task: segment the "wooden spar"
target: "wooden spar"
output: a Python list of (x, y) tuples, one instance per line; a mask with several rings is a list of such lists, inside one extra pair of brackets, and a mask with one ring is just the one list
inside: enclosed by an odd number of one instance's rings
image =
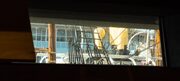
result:
[(56, 38), (55, 33), (55, 24), (51, 23), (49, 23), (48, 26), (48, 63), (56, 63), (56, 55), (55, 50), (56, 52), (56, 45), (55, 47), (56, 43), (56, 39), (55, 36)]

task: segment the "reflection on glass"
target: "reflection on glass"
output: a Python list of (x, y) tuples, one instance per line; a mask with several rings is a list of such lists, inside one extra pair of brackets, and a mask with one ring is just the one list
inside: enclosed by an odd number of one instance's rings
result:
[[(59, 26), (61, 27), (56, 27), (56, 57), (56, 63), (69, 64), (99, 64), (120, 65), (129, 65), (150, 66), (163, 66), (162, 59), (161, 44), (160, 39), (160, 35), (159, 28), (154, 28), (145, 29), (129, 27), (103, 27), (97, 26), (91, 27), (93, 26), (65, 25), (63, 24)], [(40, 63), (47, 63), (47, 52), (43, 52), (45, 53), (37, 53), (37, 58), (38, 56), (37, 62)], [(37, 36), (37, 41), (44, 41), (49, 36)], [(43, 35), (48, 32), (42, 29), (37, 29), (37, 33), (41, 31), (42, 31)], [(151, 26), (156, 26), (158, 27), (158, 25), (153, 25)], [(35, 41), (35, 37), (33, 36), (33, 37)], [(47, 43), (42, 43), (46, 44), (47, 47)], [(35, 31), (34, 28), (33, 31)]]
[(64, 36), (65, 34), (65, 30), (59, 29), (57, 31), (57, 36)]

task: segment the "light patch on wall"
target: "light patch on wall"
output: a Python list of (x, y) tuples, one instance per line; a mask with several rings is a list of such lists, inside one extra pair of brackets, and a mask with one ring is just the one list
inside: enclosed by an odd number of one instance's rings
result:
[(0, 44), (1, 45), (0, 52), (1, 52), (0, 57), (1, 60), (5, 59), (8, 60), (19, 60), (34, 61), (35, 59), (34, 51), (33, 47), (34, 48), (32, 44), (32, 36), (31, 32), (20, 32), (6, 31), (8, 32), (4, 31), (5, 32), (1, 31), (0, 34), (0, 39), (1, 37)]

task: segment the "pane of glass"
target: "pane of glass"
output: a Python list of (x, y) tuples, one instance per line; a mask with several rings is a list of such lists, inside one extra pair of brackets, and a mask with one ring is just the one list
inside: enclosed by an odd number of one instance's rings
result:
[(57, 41), (64, 42), (65, 42), (65, 37), (57, 37)]
[(67, 30), (67, 36), (70, 36), (68, 37), (73, 36), (73, 31), (71, 30)]
[(88, 32), (89, 33), (85, 33), (86, 37), (88, 38), (92, 38), (92, 33)]
[(33, 35), (33, 40), (36, 40), (36, 35)]
[(60, 42), (57, 42), (56, 44), (56, 48), (60, 48)]
[[(101, 25), (95, 26), (88, 26), (89, 24), (87, 26), (77, 25), (70, 25), (74, 28), (68, 27), (67, 29), (65, 26), (69, 24), (57, 24), (64, 27), (57, 27), (56, 28), (56, 56), (56, 60), (59, 60), (55, 63), (77, 64), (86, 64), (117, 65), (124, 65), (145, 66), (163, 66), (163, 61), (162, 57), (161, 44), (159, 25), (158, 23), (154, 23), (156, 22), (152, 20), (150, 24), (141, 22), (139, 23), (129, 23), (119, 22), (118, 26), (111, 24), (113, 25), (110, 24), (106, 26), (99, 26)], [(37, 41), (45, 41), (45, 38), (49, 38), (44, 36), (40, 37), (42, 36), (37, 36)], [(46, 34), (45, 33), (44, 29), (41, 29), (41, 30), (42, 34)], [(37, 44), (34, 46), (40, 47), (40, 45), (36, 43), (33, 44)], [(74, 40), (70, 42), (69, 43), (70, 40)], [(38, 29), (38, 33), (39, 31), (40, 29)], [(34, 36), (33, 39), (35, 39)]]
[(32, 34), (36, 34), (36, 28), (31, 28)]
[(42, 36), (42, 41), (47, 41), (46, 38), (46, 36)]
[(37, 41), (42, 41), (41, 38), (41, 36), (37, 36)]
[(65, 41), (65, 37), (60, 37), (60, 41), (64, 42)]
[(37, 35), (41, 35), (41, 28), (37, 28)]
[(74, 32), (76, 32), (77, 39), (78, 37), (80, 39), (82, 36), (81, 32), (79, 30)]
[(57, 37), (56, 40), (59, 41), (60, 41), (60, 37)]
[(63, 29), (58, 29), (57, 32), (57, 36), (65, 36), (65, 30)]
[(67, 42), (73, 41), (73, 37), (67, 37)]
[(47, 34), (46, 29), (47, 28), (42, 28), (41, 30), (41, 34), (44, 35), (46, 35)]

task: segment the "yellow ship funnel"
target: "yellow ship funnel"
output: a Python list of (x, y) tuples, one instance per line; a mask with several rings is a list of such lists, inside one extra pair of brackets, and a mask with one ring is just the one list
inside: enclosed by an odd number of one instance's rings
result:
[(113, 45), (117, 46), (117, 49), (124, 49), (124, 45), (127, 45), (128, 41), (128, 30), (125, 28), (109, 27), (109, 31), (110, 37), (109, 35), (110, 44)]

